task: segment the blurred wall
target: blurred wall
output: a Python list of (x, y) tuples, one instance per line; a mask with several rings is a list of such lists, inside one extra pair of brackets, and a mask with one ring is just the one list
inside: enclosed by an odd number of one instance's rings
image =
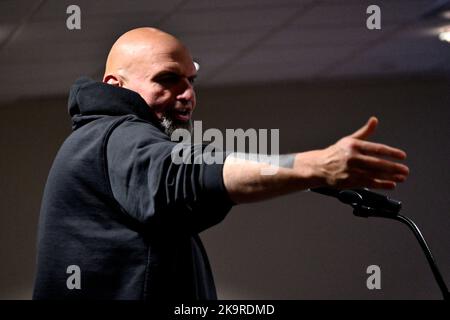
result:
[[(301, 192), (268, 201), (234, 207), (224, 222), (202, 233), (214, 272), (220, 299), (440, 299), (440, 293), (425, 259), (414, 237), (406, 227), (389, 220), (355, 218), (349, 209), (333, 199), (306, 192)], [(448, 194), (450, 183), (450, 98), (449, 81), (440, 79), (400, 79), (384, 81), (344, 81), (324, 83), (284, 83), (267, 85), (198, 89), (198, 104), (194, 119), (203, 120), (203, 128), (255, 128), (280, 129), (280, 151), (284, 153), (325, 147), (363, 125), (370, 115), (379, 116), (380, 126), (373, 140), (406, 149), (411, 173), (408, 181), (389, 194), (404, 201), (403, 213), (417, 222), (428, 242), (446, 281), (450, 285), (450, 198)], [(29, 299), (33, 281), (37, 223), (41, 197), (47, 174), (59, 146), (70, 132), (65, 96), (22, 101), (1, 105), (0, 136), (2, 155), (0, 159), (0, 299)], [(381, 267), (381, 290), (368, 290), (366, 286), (366, 268), (373, 263)]]

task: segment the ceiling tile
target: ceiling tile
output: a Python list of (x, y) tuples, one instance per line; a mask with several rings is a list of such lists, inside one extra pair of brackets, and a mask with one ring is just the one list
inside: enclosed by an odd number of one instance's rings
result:
[(39, 2), (38, 0), (32, 0), (34, 1), (26, 0), (2, 0), (0, 3), (0, 25), (7, 25), (16, 24), (32, 9), (35, 4)]
[(375, 4), (380, 7), (381, 15), (381, 27), (396, 25), (412, 19), (418, 19), (420, 15), (432, 6), (432, 2), (428, 0), (385, 0), (373, 2), (373, 1), (362, 0), (352, 3), (346, 3), (343, 6), (342, 1), (327, 1), (313, 9), (307, 14), (298, 19), (294, 24), (306, 27), (327, 28), (332, 26), (337, 28), (349, 26), (359, 27), (366, 30), (366, 21), (369, 16), (366, 12), (368, 5)]
[(269, 0), (229, 0), (225, 1), (221, 0), (196, 0), (194, 1), (190, 1), (183, 7), (183, 11), (205, 11), (210, 10), (214, 11), (221, 10), (239, 10), (244, 8), (249, 9), (253, 9), (257, 10), (262, 8), (275, 7), (297, 7), (311, 2), (315, 0), (281, 0), (277, 1)]
[(223, 11), (217, 10), (208, 14), (204, 14), (199, 12), (177, 12), (162, 24), (162, 28), (180, 36), (194, 34), (238, 33), (242, 31), (256, 31), (269, 30), (280, 24), (286, 19), (292, 15), (292, 9), (286, 8), (277, 8), (273, 9), (238, 10), (234, 11)]
[(89, 0), (79, 0), (75, 1), (69, 0), (60, 0), (56, 1), (47, 1), (33, 19), (38, 21), (47, 20), (58, 20), (63, 19), (65, 20), (68, 15), (66, 12), (67, 7), (74, 4), (80, 7), (82, 21), (84, 18), (95, 17), (107, 17), (112, 16), (118, 18), (120, 17), (129, 19), (136, 15), (144, 15), (154, 16), (171, 10), (183, 0), (146, 1), (146, 0), (131, 0), (126, 1), (116, 0), (97, 0), (93, 1)]

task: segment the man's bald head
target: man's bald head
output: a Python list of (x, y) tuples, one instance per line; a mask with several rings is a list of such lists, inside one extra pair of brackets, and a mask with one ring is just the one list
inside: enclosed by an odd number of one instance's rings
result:
[(103, 82), (135, 91), (146, 101), (150, 108), (161, 121), (169, 121), (179, 127), (184, 127), (184, 124), (190, 124), (191, 113), (195, 107), (195, 93), (192, 86), (196, 71), (192, 58), (188, 50), (177, 38), (163, 31), (153, 28), (138, 28), (125, 33), (115, 42), (110, 51), (107, 59)]
[(146, 68), (146, 65), (150, 65), (154, 63), (156, 58), (161, 55), (168, 55), (174, 58), (179, 58), (185, 55), (183, 58), (190, 58), (190, 54), (183, 44), (175, 37), (167, 33), (155, 28), (146, 27), (131, 30), (119, 37), (112, 47), (109, 53), (106, 64), (104, 79), (109, 75), (113, 74), (120, 75), (124, 75), (141, 71)]

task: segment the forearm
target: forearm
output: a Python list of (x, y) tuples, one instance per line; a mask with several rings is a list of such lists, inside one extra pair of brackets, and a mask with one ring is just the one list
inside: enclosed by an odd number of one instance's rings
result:
[(288, 155), (282, 155), (278, 162), (276, 157), (261, 158), (256, 161), (242, 159), (238, 154), (232, 154), (227, 157), (223, 170), (224, 184), (232, 200), (236, 203), (241, 203), (262, 200), (296, 191), (323, 186), (335, 188), (356, 188), (363, 187), (381, 189), (394, 189), (397, 184), (405, 181), (409, 173), (409, 169), (406, 165), (385, 159), (406, 160), (406, 153), (402, 150), (378, 143), (363, 141), (373, 133), (378, 123), (376, 117), (371, 117), (365, 125), (350, 135), (342, 138), (332, 145), (323, 149)]
[(241, 154), (232, 154), (228, 156), (224, 164), (223, 173), (225, 186), (232, 200), (236, 203), (242, 203), (263, 200), (282, 195), (323, 185), (323, 178), (321, 178), (317, 165), (317, 160), (320, 150), (286, 155), (274, 156), (267, 156), (257, 160), (253, 159), (249, 160), (245, 159)]

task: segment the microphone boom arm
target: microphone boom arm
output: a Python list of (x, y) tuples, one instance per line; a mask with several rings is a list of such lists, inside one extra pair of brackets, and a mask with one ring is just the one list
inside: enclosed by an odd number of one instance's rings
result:
[(409, 229), (413, 232), (421, 247), (426, 257), (430, 267), (441, 291), (444, 299), (446, 301), (450, 300), (450, 294), (445, 282), (440, 272), (433, 256), (429, 247), (420, 230), (416, 224), (409, 218), (399, 214), (397, 216), (389, 217), (386, 216), (385, 218), (396, 220), (401, 222), (408, 226)]
[(378, 217), (392, 219), (407, 225), (409, 229), (413, 232), (421, 247), (425, 255), (438, 285), (442, 293), (444, 300), (450, 300), (450, 293), (436, 263), (429, 247), (417, 225), (409, 218), (399, 214), (401, 207), (401, 202), (390, 198), (384, 195), (373, 192), (367, 189), (348, 189), (340, 190), (329, 188), (314, 188), (309, 190), (311, 191), (336, 198), (340, 201), (353, 207), (355, 216), (362, 217)]

